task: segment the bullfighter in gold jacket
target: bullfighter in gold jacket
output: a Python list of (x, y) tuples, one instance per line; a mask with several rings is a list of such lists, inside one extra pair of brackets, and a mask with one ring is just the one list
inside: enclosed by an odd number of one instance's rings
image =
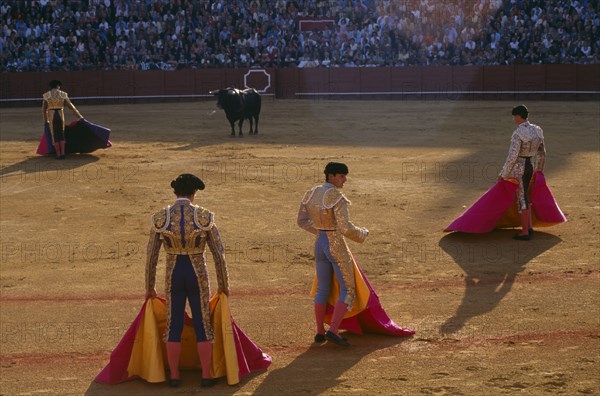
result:
[(84, 118), (72, 103), (69, 98), (67, 93), (61, 90), (62, 83), (58, 80), (52, 80), (49, 84), (51, 90), (43, 94), (43, 118), (45, 123), (48, 124), (52, 138), (52, 142), (55, 149), (57, 159), (65, 159), (65, 125), (64, 106), (69, 107), (76, 117), (80, 119)]
[(202, 207), (192, 204), (196, 191), (204, 189), (204, 183), (196, 176), (189, 174), (182, 174), (172, 181), (171, 185), (177, 197), (175, 203), (155, 213), (152, 217), (152, 223), (147, 250), (146, 275), (146, 298), (156, 297), (155, 283), (157, 262), (161, 244), (167, 253), (166, 264), (165, 288), (167, 311), (167, 321), (165, 339), (170, 370), (170, 385), (174, 387), (179, 386), (179, 360), (181, 348), (181, 335), (184, 324), (184, 311), (187, 298), (192, 314), (197, 342), (197, 349), (202, 368), (202, 386), (212, 386), (215, 382), (210, 373), (212, 350), (211, 342), (214, 338), (213, 329), (211, 324), (209, 303), (210, 293), (209, 281), (205, 258), (206, 244), (211, 250), (214, 260), (219, 291), (228, 294), (228, 275), (223, 246), (219, 233), (214, 221), (214, 214)]
[[(315, 250), (317, 281), (317, 290), (314, 301), (314, 308), (317, 327), (316, 342), (320, 342), (327, 339), (340, 345), (349, 346), (348, 342), (338, 334), (339, 326), (345, 314), (352, 306), (355, 296), (354, 263), (344, 237), (360, 243), (366, 239), (369, 231), (365, 228), (357, 227), (349, 220), (348, 207), (350, 202), (339, 189), (343, 187), (348, 173), (348, 168), (344, 163), (329, 162), (325, 168), (326, 182), (316, 186), (306, 192), (300, 206), (297, 222), (299, 226), (307, 231), (317, 235)], [(330, 292), (331, 280), (334, 273), (339, 285), (341, 294), (335, 305), (329, 329), (325, 333), (324, 324), (327, 300)]]

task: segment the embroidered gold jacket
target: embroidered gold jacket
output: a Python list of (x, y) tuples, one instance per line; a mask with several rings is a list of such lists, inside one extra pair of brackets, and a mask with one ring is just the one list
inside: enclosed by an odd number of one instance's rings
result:
[(70, 100), (67, 93), (61, 90), (57, 89), (51, 89), (51, 90), (43, 94), (43, 114), (44, 122), (48, 122), (52, 118), (48, 114), (48, 110), (59, 110), (64, 123), (64, 106), (66, 105), (72, 110), (76, 117), (83, 118), (82, 116)]
[(347, 288), (347, 293), (344, 301), (350, 310), (355, 299), (356, 291), (356, 283), (354, 273), (354, 260), (344, 237), (360, 243), (364, 242), (368, 234), (368, 230), (354, 225), (349, 219), (348, 207), (351, 203), (335, 186), (329, 183), (315, 186), (304, 194), (298, 213), (297, 222), (300, 227), (314, 234), (318, 234), (320, 230), (328, 231), (326, 235), (329, 243), (329, 249), (341, 272), (343, 280)]
[[(147, 250), (146, 271), (146, 292), (155, 289), (156, 270), (161, 244), (165, 249), (167, 256), (167, 274), (171, 273), (175, 263), (177, 255), (189, 255), (193, 266), (206, 266), (205, 252), (207, 244), (212, 254), (216, 270), (217, 282), (220, 289), (228, 289), (228, 274), (223, 245), (217, 227), (214, 222), (214, 214), (205, 208), (192, 204), (187, 200), (177, 200), (175, 204), (153, 214)], [(196, 273), (200, 273), (197, 268)]]
[(369, 231), (365, 228), (355, 226), (349, 219), (348, 207), (351, 203), (342, 192), (329, 183), (324, 184), (315, 186), (310, 190), (306, 192), (302, 200), (298, 214), (297, 222), (300, 227), (314, 234), (318, 234), (318, 230), (335, 230), (340, 234), (354, 241), (362, 243), (366, 238)]

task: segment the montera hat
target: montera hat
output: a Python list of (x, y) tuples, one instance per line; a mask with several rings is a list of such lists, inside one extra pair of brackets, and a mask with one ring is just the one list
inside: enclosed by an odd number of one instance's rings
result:
[(205, 186), (204, 182), (198, 177), (192, 174), (185, 173), (180, 175), (175, 179), (171, 181), (171, 187), (177, 191), (187, 191), (191, 193), (196, 190), (204, 190)]
[(62, 84), (61, 81), (54, 79), (55, 80), (51, 80), (49, 83), (50, 88), (56, 88), (63, 85)]

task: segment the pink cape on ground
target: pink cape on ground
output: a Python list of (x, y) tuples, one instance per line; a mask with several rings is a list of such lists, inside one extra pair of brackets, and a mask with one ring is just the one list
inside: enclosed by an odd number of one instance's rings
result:
[[(340, 328), (359, 334), (368, 333), (372, 333), (404, 337), (411, 336), (415, 334), (414, 330), (401, 327), (391, 320), (381, 305), (379, 298), (363, 271), (358, 266), (358, 268), (369, 291), (369, 297), (366, 308), (361, 312), (358, 315), (343, 319), (340, 325)], [(328, 311), (333, 312), (333, 306), (328, 305)]]
[[(496, 228), (508, 228), (521, 226), (516, 204), (516, 194), (518, 187), (518, 182), (513, 179), (503, 179), (495, 184), (470, 207), (444, 230), (445, 232), (456, 231), (470, 233), (484, 233), (489, 232)], [(534, 227), (544, 227), (568, 221), (559, 207), (546, 183), (545, 177), (542, 172), (535, 172), (533, 178), (530, 194), (532, 205), (532, 219)]]
[[(165, 345), (160, 335), (164, 328), (166, 320), (166, 308), (164, 300), (156, 298), (147, 300), (117, 346), (110, 355), (109, 363), (95, 378), (96, 382), (112, 385), (136, 378), (141, 378), (149, 382), (161, 382), (166, 380), (166, 358)], [(216, 377), (226, 377), (228, 385), (235, 385), (245, 376), (253, 372), (267, 369), (272, 362), (271, 357), (263, 352), (237, 325), (231, 317), (228, 306), (227, 297), (218, 293), (211, 298), (211, 313), (215, 334), (211, 372)], [(180, 369), (200, 369), (196, 351), (196, 340), (191, 318), (186, 314), (182, 340), (182, 353), (180, 361)]]
[[(378, 296), (364, 273), (352, 256), (354, 268), (355, 286), (356, 296), (351, 310), (347, 312), (339, 327), (341, 329), (349, 331), (357, 334), (370, 333), (374, 333), (394, 336), (407, 337), (415, 334), (414, 330), (401, 327), (391, 320), (381, 305)], [(330, 325), (335, 303), (339, 297), (339, 287), (335, 278), (333, 276), (331, 289), (327, 304), (325, 322)], [(314, 298), (318, 282), (315, 276), (312, 293)]]

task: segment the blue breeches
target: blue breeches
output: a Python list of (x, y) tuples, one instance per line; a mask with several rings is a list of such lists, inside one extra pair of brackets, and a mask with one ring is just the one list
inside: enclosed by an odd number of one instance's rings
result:
[(200, 290), (198, 284), (198, 279), (188, 255), (178, 255), (176, 261), (171, 277), (171, 305), (170, 309), (171, 315), (170, 327), (168, 337), (168, 341), (173, 342), (180, 342), (184, 324), (184, 316), (186, 299), (189, 301), (197, 342), (207, 341), (207, 339), (202, 319), (202, 312), (200, 300)]
[(316, 269), (317, 279), (317, 291), (314, 300), (315, 303), (326, 304), (329, 296), (333, 274), (334, 274), (340, 286), (340, 295), (338, 301), (344, 302), (348, 291), (338, 264), (331, 254), (327, 232), (323, 231), (319, 231), (315, 246)]

